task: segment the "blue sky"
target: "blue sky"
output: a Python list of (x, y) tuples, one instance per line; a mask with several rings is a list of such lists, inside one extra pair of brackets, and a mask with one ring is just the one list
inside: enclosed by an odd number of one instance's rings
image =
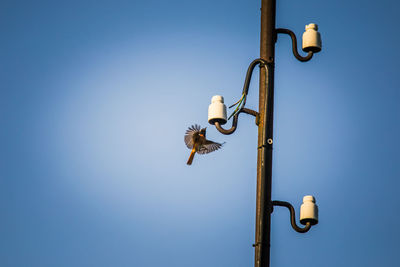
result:
[[(241, 115), (238, 129), (233, 136), (223, 136), (209, 125), (207, 135), (212, 140), (226, 143), (222, 150), (203, 156), (196, 156), (192, 167), (185, 164), (190, 152), (183, 143), (183, 136), (187, 127), (195, 123), (207, 127), (207, 108), (213, 95), (222, 94), (229, 105), (239, 99), (248, 63), (259, 56), (259, 1), (238, 0), (172, 1), (4, 1), (0, 2), (0, 135), (1, 139), (0, 168), (0, 265), (8, 267), (44, 266), (194, 266), (253, 266), (254, 248), (257, 130), (252, 117)], [(291, 229), (287, 209), (276, 208), (272, 216), (271, 266), (394, 266), (398, 261), (400, 231), (398, 209), (400, 180), (399, 143), (400, 95), (398, 15), (398, 1), (310, 1), (277, 1), (276, 26), (293, 30), (300, 40), (306, 24), (316, 22), (322, 35), (323, 50), (307, 63), (298, 62), (291, 53), (290, 38), (279, 36), (276, 48), (274, 161), (273, 166), (273, 199), (292, 202), (298, 213), (303, 195), (315, 195), (320, 211), (320, 223), (306, 234), (298, 234)], [(257, 82), (251, 84), (247, 107), (257, 109)]]

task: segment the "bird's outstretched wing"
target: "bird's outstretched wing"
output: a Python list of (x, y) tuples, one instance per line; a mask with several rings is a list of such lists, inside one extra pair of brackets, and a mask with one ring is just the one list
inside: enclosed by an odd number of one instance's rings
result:
[(206, 140), (205, 144), (196, 152), (200, 154), (206, 154), (215, 151), (219, 149), (223, 146), (224, 143), (220, 144), (209, 140)]
[(188, 128), (184, 137), (184, 141), (188, 148), (191, 149), (192, 149), (194, 144), (193, 143), (193, 136), (194, 134), (198, 134), (200, 132), (201, 128), (199, 125), (195, 124)]

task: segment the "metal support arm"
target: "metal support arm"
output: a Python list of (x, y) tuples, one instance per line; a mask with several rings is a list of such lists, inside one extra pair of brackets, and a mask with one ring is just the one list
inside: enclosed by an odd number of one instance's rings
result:
[(227, 130), (223, 128), (222, 127), (218, 121), (213, 125), (215, 125), (217, 130), (221, 133), (226, 135), (230, 135), (230, 134), (234, 133), (237, 127), (238, 119), (238, 115), (240, 114), (235, 114), (237, 115), (233, 116), (232, 126), (231, 128)]
[(256, 121), (256, 125), (258, 125), (259, 117), (259, 113), (253, 110), (245, 108), (242, 108), (239, 112), (239, 113), (234, 116), (233, 117), (232, 126), (231, 128), (227, 130), (223, 128), (222, 127), (219, 122), (215, 122), (215, 125), (218, 131), (223, 134), (228, 135), (234, 133), (237, 127), (238, 119), (238, 117), (240, 113), (244, 113), (255, 116)]
[(255, 66), (260, 65), (260, 67), (265, 67), (266, 69), (266, 74), (268, 75), (270, 71), (270, 65), (271, 63), (259, 58), (251, 62), (248, 68), (242, 93), (246, 96), (244, 100), (242, 108), (240, 109), (238, 113), (233, 116), (232, 125), (233, 126), (229, 129), (224, 129), (219, 122), (215, 122), (216, 129), (221, 133), (227, 135), (234, 133), (237, 127), (238, 121), (238, 117), (240, 113), (244, 113), (255, 116), (256, 125), (260, 124), (259, 123), (259, 114), (258, 112), (244, 107), (246, 103), (246, 99), (248, 92), (252, 75), (252, 74), (254, 70)]
[(311, 222), (307, 222), (304, 228), (297, 226), (295, 218), (295, 211), (293, 207), (290, 203), (282, 201), (272, 201), (272, 205), (275, 206), (281, 206), (286, 207), (288, 208), (290, 212), (291, 222), (292, 228), (296, 231), (300, 233), (305, 233), (310, 230), (311, 226)]
[(297, 48), (297, 40), (296, 36), (292, 31), (288, 29), (279, 28), (277, 29), (276, 30), (276, 34), (282, 33), (283, 34), (287, 34), (291, 37), (292, 41), (292, 48), (294, 56), (300, 61), (305, 62), (310, 60), (313, 56), (313, 52), (311, 51), (309, 51), (307, 56), (304, 57), (299, 54)]

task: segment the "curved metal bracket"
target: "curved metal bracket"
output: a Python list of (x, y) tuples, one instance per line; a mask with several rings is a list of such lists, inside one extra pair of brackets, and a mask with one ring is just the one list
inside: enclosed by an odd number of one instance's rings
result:
[(294, 56), (300, 61), (305, 62), (310, 60), (313, 56), (313, 52), (311, 51), (309, 51), (307, 56), (304, 57), (299, 54), (297, 48), (297, 40), (296, 36), (292, 31), (288, 29), (279, 28), (275, 30), (278, 35), (279, 33), (286, 34), (290, 35), (290, 36), (292, 40), (292, 48)]
[(288, 208), (290, 212), (291, 222), (292, 228), (296, 231), (300, 233), (303, 233), (308, 232), (311, 227), (311, 223), (309, 222), (307, 222), (304, 228), (297, 226), (295, 218), (295, 211), (293, 207), (290, 203), (282, 201), (272, 201), (272, 205), (275, 206), (281, 206), (286, 207)]
[(238, 121), (238, 117), (240, 113), (244, 113), (255, 116), (256, 124), (257, 126), (259, 122), (259, 113), (253, 110), (245, 108), (243, 108), (233, 117), (232, 126), (231, 128), (227, 130), (223, 128), (219, 122), (215, 122), (216, 129), (221, 133), (227, 135), (234, 133), (237, 127)]
[[(240, 113), (244, 113), (255, 116), (257, 126), (259, 123), (259, 114), (258, 112), (244, 107), (246, 103), (246, 99), (245, 97), (242, 108), (240, 109), (238, 113), (233, 116), (232, 125), (233, 126), (229, 129), (224, 129), (219, 122), (215, 122), (216, 129), (221, 133), (227, 135), (234, 133), (237, 127), (238, 119), (238, 117)], [(250, 64), (247, 71), (245, 81), (243, 88), (242, 94), (244, 94), (247, 96), (251, 79), (253, 71), (255, 67), (255, 66), (260, 65), (260, 67), (265, 67), (266, 69), (266, 75), (269, 75), (269, 73), (272, 62), (267, 62), (267, 61), (260, 58), (253, 60)]]
[(227, 130), (222, 128), (222, 127), (218, 121), (213, 125), (215, 125), (217, 130), (221, 133), (226, 135), (230, 135), (230, 134), (234, 133), (237, 127), (238, 119), (238, 114), (236, 114), (233, 118), (232, 122), (232, 126), (231, 128)]

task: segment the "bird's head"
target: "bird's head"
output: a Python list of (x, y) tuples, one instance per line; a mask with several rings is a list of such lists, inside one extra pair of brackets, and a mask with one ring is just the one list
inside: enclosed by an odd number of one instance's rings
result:
[(201, 135), (205, 137), (206, 137), (206, 129), (207, 127), (203, 128), (202, 128), (199, 133)]

